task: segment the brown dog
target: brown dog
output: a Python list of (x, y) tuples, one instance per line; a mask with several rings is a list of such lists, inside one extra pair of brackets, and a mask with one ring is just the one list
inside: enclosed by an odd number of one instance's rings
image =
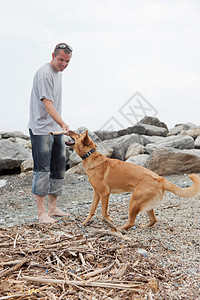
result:
[(165, 190), (169, 191), (180, 197), (187, 198), (197, 196), (200, 190), (200, 177), (196, 174), (192, 174), (188, 176), (193, 182), (193, 186), (186, 188), (180, 188), (167, 181), (166, 179), (143, 167), (130, 163), (108, 158), (96, 151), (96, 146), (95, 144), (88, 135), (88, 132), (80, 134), (70, 131), (69, 134), (73, 141), (74, 142), (66, 142), (67, 145), (72, 147), (83, 160), (83, 164), (87, 175), (94, 190), (94, 195), (93, 200), (89, 214), (83, 224), (85, 224), (90, 221), (95, 212), (100, 200), (101, 200), (102, 214), (107, 220), (111, 221), (108, 212), (109, 195), (115, 193), (134, 192), (131, 198), (129, 206), (129, 214), (127, 222), (122, 228), (127, 229), (134, 225), (137, 214), (141, 211), (146, 211), (149, 217), (149, 224), (146, 226), (153, 226), (157, 221), (153, 208), (155, 208), (162, 200)]

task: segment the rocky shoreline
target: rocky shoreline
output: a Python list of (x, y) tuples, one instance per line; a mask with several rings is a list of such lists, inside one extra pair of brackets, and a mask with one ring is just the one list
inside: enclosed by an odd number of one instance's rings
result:
[[(137, 247), (133, 251), (135, 256), (137, 249), (142, 249), (141, 256), (148, 257), (148, 259), (156, 259), (169, 273), (172, 278), (170, 282), (161, 281), (161, 285), (158, 291), (153, 293), (153, 299), (163, 299), (164, 295), (169, 299), (180, 299), (179, 295), (184, 299), (197, 299), (199, 296), (199, 269), (200, 249), (199, 236), (200, 226), (199, 222), (200, 218), (200, 205), (199, 198), (181, 199), (170, 193), (166, 193), (162, 205), (155, 211), (159, 222), (152, 228), (141, 229), (138, 225), (146, 223), (148, 219), (145, 213), (140, 213), (137, 217), (135, 226), (131, 229), (126, 234)], [(59, 231), (70, 232), (75, 235), (80, 234), (87, 236), (91, 234), (94, 229), (108, 229), (101, 219), (101, 207), (99, 206), (90, 226), (85, 227), (81, 225), (89, 211), (92, 200), (93, 191), (86, 175), (70, 174), (66, 173), (63, 194), (59, 199), (58, 203), (60, 208), (70, 213), (69, 217), (61, 218), (57, 218), (58, 222), (55, 226), (59, 226)], [(1, 189), (0, 200), (1, 211), (0, 218), (0, 227), (13, 229), (25, 226), (37, 226), (37, 213), (35, 201), (31, 192), (32, 172), (23, 174), (8, 176), (1, 176), (0, 179), (7, 182)], [(124, 224), (127, 218), (128, 207), (130, 198), (130, 194), (126, 193), (125, 194), (111, 195), (110, 200), (109, 209), (110, 215), (115, 225), (119, 226)], [(167, 177), (171, 182), (182, 187), (190, 186), (191, 182), (187, 176), (181, 175), (176, 175)]]
[[(200, 230), (200, 201), (199, 197), (187, 199), (182, 199), (166, 191), (162, 204), (155, 211), (159, 223), (151, 228), (140, 228), (140, 225), (148, 222), (147, 214), (142, 212), (137, 216), (135, 225), (125, 235), (128, 240), (117, 237), (110, 237), (109, 232), (96, 239), (97, 247), (101, 247), (104, 242), (108, 245), (117, 245), (129, 254), (128, 260), (131, 271), (127, 269), (126, 278), (137, 277), (139, 270), (143, 270), (143, 264), (147, 263), (149, 267), (145, 271), (145, 278), (151, 279), (152, 276), (156, 277), (156, 288), (147, 288), (145, 293), (138, 295), (131, 296), (126, 293), (116, 294), (110, 290), (108, 299), (174, 299), (196, 299), (200, 298), (199, 268), (200, 252), (199, 234)], [(93, 190), (84, 172), (82, 164), (75, 154), (68, 150), (68, 170), (65, 176), (63, 194), (58, 200), (58, 206), (63, 210), (70, 213), (69, 217), (57, 218), (57, 223), (53, 225), (39, 225), (37, 219), (37, 209), (34, 197), (31, 192), (32, 178), (32, 171), (22, 172), (18, 174), (6, 175), (0, 174), (0, 237), (8, 237), (13, 241), (13, 234), (20, 238), (20, 232), (25, 232), (23, 238), (30, 230), (34, 230), (34, 235), (48, 239), (50, 234), (48, 231), (52, 232), (57, 241), (63, 235), (81, 236), (87, 238), (94, 235), (95, 230), (107, 230), (108, 228), (101, 218), (101, 206), (99, 205), (90, 225), (85, 227), (82, 224), (89, 212), (93, 196)], [(161, 170), (169, 170), (173, 175), (173, 170), (192, 157), (187, 166), (187, 171), (193, 168), (200, 167), (200, 150), (197, 142), (198, 132), (196, 137), (187, 134), (186, 139), (177, 133), (183, 130), (185, 126), (173, 129), (172, 138), (141, 135), (129, 132), (122, 136), (117, 136), (125, 132), (111, 132), (111, 138), (102, 142), (97, 134), (89, 133), (98, 141), (100, 150), (108, 156), (119, 155), (118, 159), (127, 156), (131, 152), (132, 162), (144, 165), (147, 161), (147, 157), (158, 164), (166, 166), (166, 157), (173, 156), (172, 160), (168, 162), (169, 167)], [(113, 222), (117, 227), (122, 225), (127, 221), (130, 193), (110, 195), (109, 210), (110, 216)], [(182, 169), (182, 175), (178, 174), (164, 177), (181, 188), (189, 187), (192, 183), (188, 176), (184, 175), (184, 169)], [(8, 137), (8, 145), (15, 144), (15, 152), (24, 138), (12, 137), (8, 136), (0, 140), (4, 146)], [(0, 264), (6, 251), (11, 251), (9, 258), (14, 254), (12, 247), (7, 250), (0, 241)], [(131, 129), (149, 133), (150, 127), (143, 124)], [(96, 299), (106, 299), (100, 291), (95, 290)], [(27, 147), (28, 140), (24, 140), (22, 145), (28, 152), (28, 158), (31, 150)], [(63, 299), (83, 299), (78, 296)], [(18, 163), (18, 169), (20, 161), (24, 159), (20, 155)], [(184, 147), (196, 147), (196, 149), (185, 149)], [(137, 141), (132, 150), (129, 147)], [(171, 148), (171, 142), (176, 148)], [(151, 127), (154, 133), (156, 128)], [(108, 133), (103, 134), (108, 138)], [(151, 154), (144, 153), (148, 150)], [(158, 132), (164, 131), (158, 128)], [(186, 133), (194, 134), (194, 131)], [(143, 146), (137, 142), (143, 142)], [(190, 155), (187, 151), (191, 151)]]

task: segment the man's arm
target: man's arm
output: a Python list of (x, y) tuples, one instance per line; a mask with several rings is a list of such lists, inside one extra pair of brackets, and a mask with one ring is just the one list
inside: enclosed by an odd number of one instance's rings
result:
[(64, 131), (69, 131), (69, 126), (64, 122), (59, 114), (56, 110), (53, 104), (53, 101), (46, 99), (41, 100), (43, 101), (45, 107), (47, 112), (53, 119), (63, 130)]

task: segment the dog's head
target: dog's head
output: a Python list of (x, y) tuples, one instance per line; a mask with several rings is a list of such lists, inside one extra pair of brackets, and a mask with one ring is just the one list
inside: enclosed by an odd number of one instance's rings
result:
[(78, 134), (72, 131), (69, 131), (69, 135), (71, 139), (71, 141), (67, 141), (64, 143), (68, 146), (72, 147), (80, 157), (81, 157), (91, 150), (91, 149), (95, 148), (96, 150), (97, 146), (96, 145), (88, 135), (88, 131), (87, 131), (84, 133)]

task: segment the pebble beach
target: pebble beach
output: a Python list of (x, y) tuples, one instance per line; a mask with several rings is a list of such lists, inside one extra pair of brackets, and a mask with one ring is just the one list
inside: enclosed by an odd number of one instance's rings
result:
[[(147, 223), (148, 219), (144, 211), (137, 216), (135, 225), (125, 234), (132, 239), (133, 244), (138, 244), (138, 248), (133, 250), (141, 252), (142, 256), (150, 258), (156, 258), (160, 265), (164, 268), (172, 275), (172, 282), (164, 282), (161, 291), (155, 293), (153, 299), (198, 299), (200, 296), (199, 292), (200, 288), (199, 273), (200, 249), (200, 201), (199, 197), (188, 199), (182, 199), (170, 193), (166, 192), (162, 203), (155, 211), (158, 221), (156, 225), (151, 228), (140, 228), (139, 225)], [(33, 224), (37, 224), (37, 212), (35, 200), (31, 192), (32, 172), (24, 174), (0, 176), (0, 181), (1, 185), (0, 190), (0, 227), (10, 229), (17, 227)], [(100, 204), (90, 225), (86, 227), (81, 225), (88, 213), (92, 202), (93, 194), (93, 190), (88, 180), (86, 175), (71, 174), (65, 175), (63, 195), (58, 199), (58, 207), (71, 214), (69, 217), (61, 218), (57, 218), (57, 226), (76, 234), (80, 232), (87, 235), (91, 233), (94, 228), (108, 229), (107, 225), (102, 222)], [(110, 195), (109, 210), (110, 216), (113, 222), (117, 226), (121, 226), (126, 222), (130, 197), (129, 193), (123, 194)], [(181, 187), (187, 187), (191, 185), (191, 181), (186, 175), (173, 175), (166, 178), (173, 183)]]

